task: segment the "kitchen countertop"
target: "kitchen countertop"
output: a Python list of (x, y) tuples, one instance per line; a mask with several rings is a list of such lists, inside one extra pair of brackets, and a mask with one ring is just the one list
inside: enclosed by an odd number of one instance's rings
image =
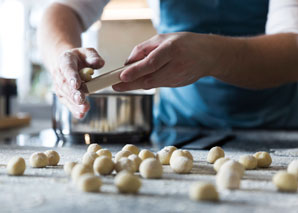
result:
[[(184, 212), (251, 212), (297, 212), (298, 204), (298, 193), (285, 193), (277, 192), (271, 181), (273, 175), (279, 170), (286, 169), (288, 163), (294, 159), (298, 159), (298, 131), (234, 131), (236, 138), (223, 145), (226, 155), (233, 159), (238, 159), (240, 155), (249, 154), (263, 150), (271, 152), (273, 162), (270, 168), (246, 171), (239, 190), (232, 191), (226, 190), (220, 191), (220, 202), (216, 203), (202, 202), (195, 202), (188, 199), (188, 190), (191, 184), (196, 181), (208, 181), (214, 183), (215, 175), (211, 165), (206, 162), (207, 150), (191, 150), (195, 160), (194, 167), (191, 173), (182, 175), (174, 174), (168, 166), (164, 166), (164, 174), (162, 179), (150, 180), (142, 179), (143, 184), (138, 195), (127, 195), (119, 194), (113, 184), (114, 175), (101, 178), (103, 179), (102, 193), (84, 193), (77, 190), (63, 171), (63, 164), (67, 161), (79, 161), (86, 149), (86, 145), (79, 145), (67, 147), (58, 147), (54, 148), (61, 156), (61, 161), (57, 167), (49, 167), (41, 169), (33, 169), (28, 166), (29, 156), (35, 151), (44, 151), (50, 148), (34, 146), (20, 146), (14, 143), (7, 144), (6, 138), (22, 133), (32, 133), (50, 126), (49, 122), (35, 122), (29, 127), (16, 130), (0, 131), (0, 212), (7, 212), (83, 212), (93, 211), (108, 212)], [(16, 177), (6, 175), (5, 165), (10, 158), (16, 155), (24, 157), (28, 165), (24, 176)], [(121, 145), (108, 145), (103, 147), (110, 149), (114, 154), (121, 149)], [(156, 147), (146, 147), (156, 151)]]

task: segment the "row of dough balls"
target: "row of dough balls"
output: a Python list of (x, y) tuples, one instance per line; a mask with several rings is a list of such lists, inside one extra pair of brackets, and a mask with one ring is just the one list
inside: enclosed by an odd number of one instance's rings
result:
[[(58, 153), (53, 150), (49, 150), (44, 152), (45, 153), (39, 152), (34, 153), (30, 156), (29, 163), (30, 161), (30, 166), (34, 168), (42, 168), (48, 166), (55, 166), (59, 163), (60, 157)], [(8, 174), (14, 176), (19, 176), (24, 174), (26, 168), (26, 164), (24, 158), (16, 156), (9, 160), (6, 167), (7, 171)]]

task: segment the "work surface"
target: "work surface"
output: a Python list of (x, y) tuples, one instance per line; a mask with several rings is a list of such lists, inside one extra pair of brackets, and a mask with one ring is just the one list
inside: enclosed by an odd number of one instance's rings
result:
[[(298, 157), (298, 136), (298, 132), (289, 132), (279, 131), (275, 132), (257, 131), (249, 132), (238, 132), (235, 140), (223, 145), (227, 157), (237, 160), (240, 155), (253, 153), (260, 150), (271, 151), (273, 162), (270, 168), (246, 171), (239, 190), (231, 191), (225, 190), (220, 192), (220, 202), (216, 203), (202, 202), (195, 202), (188, 199), (188, 191), (191, 184), (196, 181), (204, 181), (215, 182), (215, 174), (211, 165), (206, 162), (207, 151), (192, 151), (195, 161), (191, 174), (180, 175), (174, 174), (168, 166), (164, 166), (164, 174), (162, 179), (150, 180), (142, 179), (143, 185), (138, 195), (131, 195), (119, 194), (113, 184), (114, 176), (102, 177), (103, 185), (100, 193), (85, 193), (78, 191), (65, 174), (62, 165), (67, 161), (79, 161), (86, 150), (86, 145), (58, 148), (53, 148), (61, 154), (59, 166), (40, 169), (30, 169), (28, 159), (33, 152), (48, 150), (44, 147), (31, 147), (12, 145), (5, 145), (4, 140), (0, 145), (0, 212), (87, 212), (91, 211), (104, 212), (191, 212), (288, 212), (298, 212), (298, 193), (285, 193), (277, 192), (271, 181), (273, 175), (279, 170), (286, 169), (287, 164)], [(5, 166), (10, 157), (17, 155), (25, 158), (27, 166), (24, 176), (18, 177), (7, 176)], [(115, 153), (122, 147), (117, 145), (104, 146)], [(153, 147), (145, 147), (151, 148), (155, 151)]]

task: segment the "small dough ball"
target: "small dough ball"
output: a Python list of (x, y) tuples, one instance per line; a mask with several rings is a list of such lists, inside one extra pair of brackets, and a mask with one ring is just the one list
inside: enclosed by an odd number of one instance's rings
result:
[(170, 163), (171, 165), (171, 161), (177, 157), (183, 156), (188, 158), (193, 161), (193, 157), (191, 153), (189, 151), (185, 150), (175, 150), (172, 154), (170, 159)]
[(239, 159), (239, 163), (241, 163), (247, 171), (248, 170), (256, 169), (257, 165), (257, 160), (254, 156), (248, 155), (243, 155), (245, 156), (241, 156)]
[(92, 167), (89, 166), (84, 164), (78, 164), (80, 163), (76, 164), (73, 168), (71, 172), (71, 177), (73, 181), (73, 182), (77, 182), (78, 179), (81, 175), (89, 173), (93, 174), (93, 173)]
[(143, 160), (141, 164), (139, 169), (140, 171), (140, 175), (144, 178), (152, 179), (157, 178), (161, 178), (163, 173), (163, 169), (161, 164), (158, 159), (152, 158), (148, 158), (144, 160)]
[(94, 172), (101, 175), (108, 175), (112, 173), (114, 169), (114, 163), (111, 158), (110, 158), (106, 156), (103, 156), (96, 158), (93, 165)]
[(269, 153), (267, 152), (258, 152), (254, 154), (254, 156), (257, 160), (257, 166), (261, 168), (267, 168), (271, 165), (272, 161), (272, 159)]
[(111, 160), (112, 158), (112, 154), (110, 150), (106, 149), (101, 149), (96, 152), (96, 153), (99, 157), (102, 156), (106, 156), (110, 158)]
[(67, 162), (63, 165), (65, 166), (63, 167), (66, 174), (69, 176), (71, 175), (72, 170), (77, 163), (78, 162)]
[(230, 160), (229, 158), (223, 158), (225, 157), (217, 159), (213, 165), (214, 170), (217, 172), (219, 171), (222, 165), (226, 162)]
[(225, 170), (222, 167), (217, 174), (216, 177), (216, 184), (219, 188), (228, 189), (239, 189), (240, 187), (241, 178), (239, 174), (239, 173), (234, 170), (229, 170), (231, 169)]
[(88, 165), (92, 167), (95, 160), (95, 159), (99, 157), (95, 152), (86, 152), (83, 157), (82, 159), (82, 163)]
[(285, 171), (281, 171), (279, 172), (273, 176), (273, 182), (275, 186), (276, 186), (279, 191), (290, 192), (296, 192), (297, 190), (298, 185), (297, 183), (297, 179), (295, 175), (288, 173)]
[(101, 146), (95, 143), (93, 143), (89, 145), (87, 149), (87, 152), (96, 152), (101, 149)]
[(92, 78), (93, 73), (94, 75), (94, 70), (91, 68), (87, 67), (82, 69), (79, 71), (80, 78), (84, 81), (87, 82), (91, 80)]
[(79, 177), (77, 182), (77, 186), (81, 191), (88, 192), (99, 192), (102, 184), (102, 182), (100, 178), (95, 176), (92, 174), (86, 173), (88, 174), (84, 174)]
[(233, 170), (239, 174), (240, 178), (242, 178), (244, 174), (244, 172), (245, 170), (243, 165), (238, 162), (234, 160), (230, 160), (226, 162), (225, 162), (220, 169), (221, 170)]
[(36, 168), (43, 168), (47, 166), (49, 162), (48, 163), (48, 158), (45, 153), (40, 153), (36, 152), (31, 155), (29, 160), (30, 162), (31, 167)]
[(115, 162), (118, 162), (121, 158), (126, 157), (126, 159), (129, 155), (133, 154), (129, 151), (125, 150), (123, 150), (119, 151), (117, 154), (116, 152), (115, 158)]
[(162, 165), (169, 165), (170, 163), (170, 159), (172, 155), (172, 154), (176, 149), (177, 151), (177, 148), (173, 146), (168, 146), (166, 147), (165, 147), (157, 153), (156, 158), (160, 161)]
[(138, 156), (142, 159), (140, 160), (144, 160), (148, 158), (155, 158), (155, 157), (154, 153), (146, 149), (144, 149), (140, 151)]
[(207, 162), (211, 163), (212, 164), (218, 159), (224, 157), (225, 157), (225, 155), (224, 150), (220, 147), (216, 146), (216, 147), (211, 148), (209, 152), (208, 153), (207, 158)]
[(7, 165), (7, 172), (9, 175), (20, 176), (18, 175), (23, 175), (26, 168), (26, 165), (25, 160), (21, 157), (14, 157), (10, 159)]
[(142, 184), (140, 178), (136, 176), (125, 170), (124, 170), (117, 174), (114, 180), (114, 183), (118, 189), (120, 193), (137, 193)]
[(126, 144), (122, 149), (122, 150), (126, 150), (129, 151), (134, 154), (138, 155), (139, 153), (139, 148), (136, 146), (132, 144)]
[(219, 200), (219, 196), (215, 186), (213, 184), (204, 182), (197, 182), (193, 184), (192, 184), (189, 191), (189, 196), (191, 200), (198, 201), (217, 201)]
[(180, 174), (190, 173), (191, 170), (193, 166), (193, 161), (186, 157), (182, 156), (177, 156), (179, 157), (174, 158), (171, 162), (170, 166), (176, 174), (177, 173), (182, 173)]
[(49, 161), (48, 165), (52, 166), (56, 166), (59, 162), (60, 161), (60, 157), (58, 153), (59, 152), (57, 152), (53, 150), (49, 150), (45, 152), (44, 152), (47, 156), (48, 157), (48, 161)]
[(136, 169), (136, 173), (137, 172), (139, 171), (139, 167), (142, 161), (138, 156), (139, 155), (133, 154), (131, 155), (129, 155), (128, 158), (129, 159), (133, 161), (135, 165)]
[(289, 173), (295, 175), (298, 179), (298, 160), (293, 160), (288, 166), (287, 170), (288, 172)]
[(127, 157), (123, 157), (125, 158), (121, 158), (118, 162), (116, 162), (115, 168), (116, 172), (121, 172), (119, 171), (125, 170), (129, 172), (134, 173), (136, 170), (136, 166), (133, 161), (127, 158)]

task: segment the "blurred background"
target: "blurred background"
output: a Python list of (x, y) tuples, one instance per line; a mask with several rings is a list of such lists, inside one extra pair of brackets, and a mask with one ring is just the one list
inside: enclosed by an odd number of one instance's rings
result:
[[(44, 10), (53, 1), (49, 0), (0, 0), (0, 78), (12, 78), (17, 80), (17, 95), (18, 111), (29, 112), (33, 117), (44, 118), (50, 118), (51, 103), (52, 99), (51, 84), (51, 79), (42, 63), (41, 58), (37, 49), (36, 32)], [(152, 14), (145, 0), (111, 0), (104, 10), (101, 21), (98, 21), (91, 26), (87, 32), (82, 35), (83, 42), (83, 46), (96, 48), (105, 60), (107, 65), (99, 72), (104, 72), (122, 66), (128, 56), (135, 45), (153, 36), (156, 32), (152, 25), (151, 18)]]

